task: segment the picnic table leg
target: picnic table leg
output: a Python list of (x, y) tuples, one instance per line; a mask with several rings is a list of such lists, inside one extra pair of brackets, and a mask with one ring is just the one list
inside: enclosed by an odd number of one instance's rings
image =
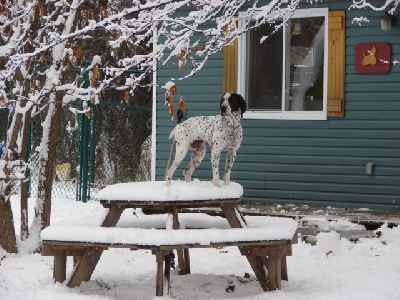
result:
[(124, 211), (124, 207), (119, 207), (111, 206), (107, 215), (103, 221), (101, 227), (115, 227), (117, 224), (123, 211)]
[(65, 281), (66, 277), (66, 259), (67, 259), (66, 255), (65, 250), (58, 250), (54, 256), (54, 262), (53, 277), (55, 281), (55, 282), (59, 282), (61, 283)]
[[(188, 250), (187, 249), (187, 253), (184, 253), (183, 249), (176, 249), (178, 260), (179, 271), (179, 275), (185, 275), (190, 273), (190, 268), (188, 271), (187, 266), (187, 261), (189, 258)], [(173, 228), (174, 230), (178, 230), (180, 229), (180, 225), (178, 217), (178, 211), (175, 206), (172, 211), (173, 217)]]
[(241, 213), (237, 209), (234, 204), (223, 204), (221, 207), (222, 211), (229, 223), (232, 228), (241, 228), (245, 226), (243, 225), (246, 225), (245, 221)]
[(186, 248), (184, 249), (183, 250), (184, 257), (185, 263), (185, 274), (189, 274), (191, 273), (190, 266), (190, 261), (189, 250), (190, 249)]
[[(86, 250), (80, 259), (77, 263), (67, 285), (70, 287), (75, 287), (80, 285), (82, 281), (86, 281), (90, 280), (90, 278), (105, 248), (90, 247)], [(124, 207), (118, 207), (112, 206), (109, 211), (102, 224), (102, 227), (115, 227), (117, 224), (121, 215), (124, 210)]]
[(67, 286), (71, 288), (76, 287), (80, 285), (82, 281), (88, 281), (90, 278), (105, 248), (89, 247), (84, 252), (80, 259), (77, 263), (69, 279)]
[(75, 266), (79, 261), (81, 257), (82, 256), (73, 256), (73, 264), (74, 268)]
[[(264, 291), (269, 291), (268, 279), (267, 275), (264, 269), (264, 264), (267, 266), (263, 261), (262, 257), (256, 256), (251, 256), (245, 255), (250, 264), (261, 286)], [(245, 221), (243, 217), (240, 213), (236, 208), (234, 204), (223, 204), (221, 208), (228, 222), (232, 228), (241, 228), (245, 225)], [(241, 247), (238, 248), (241, 250)]]
[(156, 250), (156, 257), (157, 267), (156, 286), (156, 296), (163, 296), (163, 284), (164, 270), (163, 272), (164, 264), (164, 255), (162, 250)]
[(281, 259), (281, 279), (287, 281), (288, 281), (288, 277), (287, 264), (287, 258), (286, 256), (282, 256)]
[(168, 290), (167, 294), (169, 295), (170, 291), (170, 283), (171, 265), (171, 259), (172, 261), (171, 253), (173, 252), (169, 251), (165, 254), (164, 255), (165, 263), (164, 276), (166, 277), (168, 284)]
[(278, 289), (280, 290), (281, 288), (281, 256), (271, 255), (265, 260), (263, 256), (264, 263), (268, 270), (268, 290), (270, 291)]

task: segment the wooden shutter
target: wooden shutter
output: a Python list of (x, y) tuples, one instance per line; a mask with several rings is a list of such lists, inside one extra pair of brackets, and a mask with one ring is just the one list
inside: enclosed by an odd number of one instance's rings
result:
[(223, 93), (232, 92), (237, 92), (237, 88), (238, 56), (238, 41), (237, 39), (232, 43), (234, 44), (224, 47), (223, 52)]
[(328, 56), (328, 106), (328, 117), (344, 117), (344, 98), (345, 76), (345, 11), (331, 11), (329, 14)]

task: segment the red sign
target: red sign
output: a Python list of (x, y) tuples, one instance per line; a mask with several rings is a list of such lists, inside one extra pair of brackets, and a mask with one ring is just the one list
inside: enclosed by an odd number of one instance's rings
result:
[(355, 71), (360, 74), (371, 73), (386, 73), (390, 71), (391, 65), (391, 48), (389, 43), (367, 43), (365, 44), (357, 44), (355, 47)]

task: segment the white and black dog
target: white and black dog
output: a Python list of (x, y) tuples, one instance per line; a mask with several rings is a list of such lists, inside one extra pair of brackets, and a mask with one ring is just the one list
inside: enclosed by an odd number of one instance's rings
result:
[(173, 174), (184, 158), (189, 149), (191, 152), (191, 160), (189, 164), (183, 172), (186, 182), (190, 182), (193, 171), (200, 164), (204, 157), (206, 152), (206, 142), (212, 147), (211, 153), (211, 157), (213, 177), (212, 181), (215, 186), (220, 186), (219, 167), (220, 154), (223, 150), (227, 150), (226, 164), (224, 178), (224, 183), (229, 185), (231, 170), (236, 157), (236, 152), (242, 141), (243, 134), (242, 133), (241, 119), (247, 107), (246, 103), (242, 96), (236, 93), (225, 93), (221, 99), (220, 104), (220, 115), (214, 116), (209, 116), (193, 117), (176, 126), (170, 134), (170, 138), (174, 137), (176, 144), (176, 149), (175, 158), (172, 164), (166, 172), (166, 186), (170, 185)]

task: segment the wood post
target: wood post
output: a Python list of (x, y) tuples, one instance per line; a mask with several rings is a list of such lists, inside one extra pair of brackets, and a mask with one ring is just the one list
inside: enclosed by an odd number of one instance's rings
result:
[(101, 227), (115, 227), (117, 224), (121, 215), (124, 210), (124, 207), (121, 207), (111, 206), (107, 215), (103, 221)]
[[(189, 257), (189, 253), (187, 249), (187, 253), (184, 253), (183, 249), (176, 249), (178, 260), (179, 271), (179, 275), (185, 275), (190, 273), (190, 268), (188, 271), (187, 266), (186, 259), (190, 258)], [(178, 211), (176, 207), (174, 207), (172, 211), (173, 217), (173, 228), (174, 230), (178, 230), (180, 229), (180, 225), (178, 217)]]
[(93, 247), (88, 247), (85, 251), (76, 265), (67, 285), (67, 286), (71, 288), (76, 287), (80, 285), (82, 281), (88, 281), (90, 278), (104, 250), (103, 248)]
[(273, 255), (269, 256), (268, 257), (266, 266), (268, 270), (268, 290), (270, 291), (278, 289), (280, 290), (281, 288), (281, 257)]
[[(77, 261), (73, 272), (70, 278), (68, 283), (68, 287), (75, 287), (80, 285), (82, 281), (89, 281), (92, 274), (104, 250), (103, 248), (91, 247), (86, 250), (82, 256), (79, 261)], [(121, 215), (124, 210), (124, 207), (111, 206), (111, 207), (101, 226), (104, 227), (115, 227), (117, 224)]]
[(53, 277), (55, 281), (61, 283), (65, 281), (66, 277), (66, 255), (65, 250), (58, 250), (56, 254), (54, 256), (54, 262)]
[(287, 264), (286, 256), (282, 256), (280, 257), (281, 259), (281, 279), (287, 281), (288, 281), (288, 277)]
[(171, 262), (172, 256), (171, 258), (172, 251), (168, 251), (168, 253), (164, 255), (165, 264), (164, 275), (166, 277), (168, 284), (168, 290), (167, 294), (169, 295), (170, 291), (170, 287), (171, 285), (170, 280), (171, 266)]
[(156, 285), (156, 296), (163, 296), (163, 280), (164, 274), (163, 270), (164, 266), (164, 255), (162, 250), (156, 250), (156, 258), (157, 266)]
[[(268, 268), (266, 257), (250, 255), (246, 255), (246, 257), (256, 276), (256, 277), (264, 291), (270, 291), (269, 278), (264, 269), (264, 265)], [(234, 204), (227, 204), (221, 206), (223, 212), (228, 222), (232, 228), (242, 228), (242, 224), (244, 223), (244, 219), (238, 219), (238, 214), (242, 218), (241, 214), (238, 212)], [(239, 249), (244, 256), (243, 247), (239, 247)]]

